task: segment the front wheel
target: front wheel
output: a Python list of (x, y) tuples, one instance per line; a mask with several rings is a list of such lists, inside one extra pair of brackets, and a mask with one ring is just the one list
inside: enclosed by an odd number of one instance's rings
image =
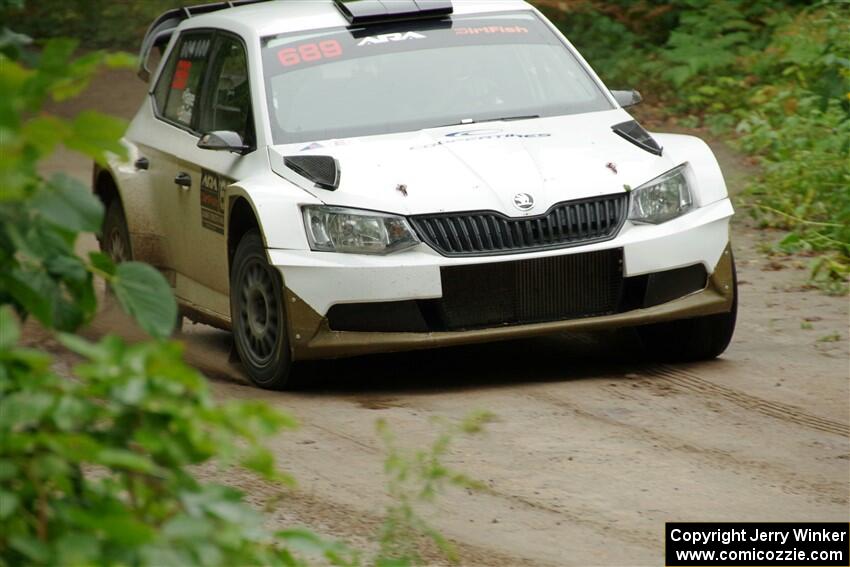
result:
[(733, 258), (732, 263), (732, 289), (733, 299), (731, 311), (725, 313), (644, 326), (636, 329), (646, 356), (654, 360), (680, 361), (682, 362), (714, 359), (722, 354), (730, 344), (736, 326), (738, 302), (737, 277)]
[(100, 242), (101, 251), (112, 259), (116, 263), (131, 261), (132, 257), (130, 238), (125, 215), (120, 201), (114, 199), (107, 208), (105, 213)]
[(242, 238), (235, 252), (231, 273), (231, 308), (233, 335), (237, 351), (250, 379), (258, 386), (266, 389), (281, 390), (291, 385), (291, 370), (292, 364), (288, 338), (281, 277), (268, 263), (262, 239), (257, 231), (251, 231)]

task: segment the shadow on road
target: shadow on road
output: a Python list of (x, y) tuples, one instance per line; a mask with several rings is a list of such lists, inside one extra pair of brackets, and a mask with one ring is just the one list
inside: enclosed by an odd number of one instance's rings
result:
[[(643, 358), (636, 337), (631, 330), (565, 334), (500, 342), (330, 360), (298, 362), (294, 368), (302, 385), (288, 396), (343, 396), (441, 393), (514, 387), (524, 384), (549, 383), (599, 378), (612, 379), (632, 374), (651, 375), (658, 365)], [(185, 344), (187, 361), (215, 382), (248, 387), (252, 394), (260, 393), (250, 383), (234, 352), (232, 334), (205, 326), (188, 324), (174, 337)], [(86, 333), (92, 338), (116, 332), (129, 340), (143, 340), (146, 336), (114, 305), (109, 302)], [(721, 360), (699, 363), (700, 368), (730, 365), (735, 363)]]
[(576, 334), (401, 353), (363, 356), (354, 358), (303, 363), (298, 370), (306, 380), (305, 393), (334, 395), (364, 393), (419, 392), (475, 389), (515, 385), (519, 383), (546, 382), (583, 379), (626, 372), (640, 362), (639, 352), (629, 344), (626, 334)]
[[(343, 359), (301, 362), (296, 365), (299, 381), (304, 383), (297, 390), (298, 396), (340, 396), (443, 393), (447, 392), (512, 387), (522, 384), (561, 382), (587, 379), (620, 377), (658, 367), (643, 358), (632, 334), (627, 331), (599, 333), (565, 334), (557, 336), (410, 352), (362, 356)], [(211, 380), (248, 383), (240, 363), (228, 363), (229, 370), (223, 374), (212, 368), (204, 370)], [(228, 353), (232, 344), (229, 333), (204, 333), (205, 347)], [(708, 364), (724, 364), (723, 360)]]

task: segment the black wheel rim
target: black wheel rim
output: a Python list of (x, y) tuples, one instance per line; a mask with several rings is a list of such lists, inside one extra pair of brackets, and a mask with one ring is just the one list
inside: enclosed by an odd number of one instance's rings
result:
[(245, 352), (251, 364), (256, 367), (264, 367), (274, 359), (281, 332), (280, 309), (279, 299), (276, 294), (272, 275), (267, 266), (257, 260), (251, 260), (245, 268), (239, 285), (240, 301), (240, 337)]

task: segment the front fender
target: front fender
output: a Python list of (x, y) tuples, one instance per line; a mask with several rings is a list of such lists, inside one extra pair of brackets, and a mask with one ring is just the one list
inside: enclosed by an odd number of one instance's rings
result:
[(228, 187), (228, 212), (231, 212), (236, 201), (241, 198), (246, 200), (253, 210), (266, 246), (270, 249), (297, 250), (307, 250), (309, 246), (303, 224), (300, 206), (310, 204), (322, 204), (319, 200), (295, 185), (273, 174), (246, 179)]
[(711, 148), (701, 139), (693, 136), (676, 134), (660, 134), (652, 133), (653, 137), (663, 146), (665, 155), (678, 163), (688, 162), (694, 175), (693, 183), (695, 191), (695, 197), (699, 206), (705, 206), (728, 198), (727, 186), (720, 166)]

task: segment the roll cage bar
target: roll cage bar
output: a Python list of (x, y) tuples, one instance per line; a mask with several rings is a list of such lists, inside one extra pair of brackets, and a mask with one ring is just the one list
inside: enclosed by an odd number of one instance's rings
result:
[[(384, 22), (445, 16), (453, 13), (452, 0), (333, 0), (334, 4), (351, 25), (384, 23)], [(144, 38), (140, 52), (138, 76), (147, 83), (150, 79), (152, 74), (148, 64), (151, 52), (155, 46), (161, 50), (168, 43), (178, 26), (184, 21), (192, 17), (235, 7), (266, 2), (271, 0), (231, 0), (214, 3), (180, 8), (167, 11), (157, 18), (148, 29)]]
[(155, 47), (161, 51), (171, 38), (175, 30), (182, 22), (195, 16), (206, 14), (230, 8), (269, 1), (270, 0), (230, 0), (213, 3), (179, 8), (167, 11), (157, 18), (149, 27), (142, 43), (139, 58), (138, 76), (147, 83), (152, 75), (149, 65), (150, 54)]

